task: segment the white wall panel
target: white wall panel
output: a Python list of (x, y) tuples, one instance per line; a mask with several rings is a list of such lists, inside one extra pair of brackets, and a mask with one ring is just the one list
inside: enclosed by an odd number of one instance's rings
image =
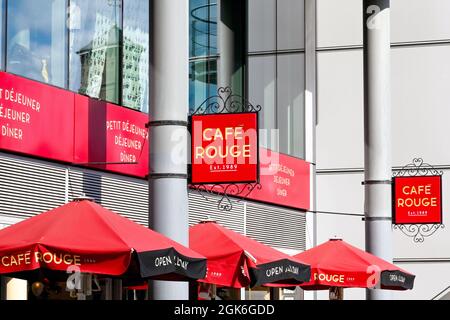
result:
[(450, 92), (449, 88), (450, 80), (450, 45), (447, 46), (440, 46), (396, 48), (392, 50), (392, 81), (393, 153), (393, 165), (398, 166), (410, 163), (414, 157), (422, 157), (428, 162), (441, 165), (450, 165), (450, 144), (447, 137), (450, 137), (450, 126), (448, 125), (450, 117)]
[(362, 23), (362, 0), (317, 0), (317, 41), (318, 47), (346, 46), (357, 45), (361, 45), (363, 40)]
[(450, 11), (450, 1), (446, 0), (391, 0), (391, 6), (392, 42), (399, 42), (427, 41), (444, 40), (450, 40), (450, 20), (448, 16)]
[(436, 263), (399, 263), (396, 265), (416, 275), (414, 286), (413, 290), (403, 291), (393, 291), (392, 297), (397, 300), (429, 300), (446, 288), (450, 286), (450, 262), (444, 263)]
[[(446, 0), (391, 0), (391, 39), (392, 43), (406, 42), (441, 41), (450, 39), (450, 19), (447, 18), (450, 11), (450, 1)], [(362, 15), (362, 0), (317, 0), (317, 15), (318, 47), (352, 46), (357, 45), (362, 45), (363, 40)]]
[(318, 52), (318, 119), (319, 123), (317, 127), (317, 162), (318, 170), (325, 168), (347, 168), (362, 167), (364, 159), (363, 149), (364, 145), (363, 132), (363, 60), (362, 50), (349, 50), (351, 51), (328, 52)]

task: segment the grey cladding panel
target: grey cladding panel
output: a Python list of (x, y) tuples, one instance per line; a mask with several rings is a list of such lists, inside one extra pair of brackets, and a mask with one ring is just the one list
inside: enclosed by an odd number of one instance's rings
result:
[(218, 197), (212, 197), (207, 201), (195, 191), (189, 191), (189, 222), (191, 226), (203, 220), (210, 219), (214, 220), (226, 227), (238, 232), (244, 235), (244, 204), (241, 202), (237, 203), (233, 203), (233, 209), (229, 212), (223, 212), (218, 209), (217, 202), (220, 198)]
[(0, 154), (0, 214), (9, 216), (26, 218), (51, 209), (63, 204), (65, 199), (65, 172), (63, 168), (40, 161), (21, 158), (4, 154)]
[(274, 247), (297, 250), (305, 250), (306, 218), (304, 213), (297, 211), (272, 206), (255, 204), (247, 204), (247, 236), (248, 236), (267, 245)]
[(122, 176), (75, 168), (71, 168), (69, 172), (69, 200), (84, 193), (88, 196), (94, 198), (97, 202), (105, 207), (144, 225), (148, 225), (148, 185), (147, 181)]

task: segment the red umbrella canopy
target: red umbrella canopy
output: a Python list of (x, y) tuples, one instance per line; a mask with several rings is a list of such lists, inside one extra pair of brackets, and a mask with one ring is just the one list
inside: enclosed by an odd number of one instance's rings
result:
[(294, 256), (311, 265), (311, 281), (301, 285), (302, 289), (309, 290), (315, 290), (328, 289), (331, 287), (351, 287), (370, 288), (377, 287), (382, 289), (401, 290), (412, 289), (415, 276), (382, 259), (353, 246), (340, 239), (334, 239)]
[(192, 250), (162, 235), (102, 207), (90, 200), (75, 201), (25, 220), (0, 231), (0, 273), (17, 275), (38, 269), (60, 271), (76, 271), (114, 276), (127, 275), (131, 278), (148, 278), (178, 280), (203, 278), (206, 272), (206, 258)]
[(279, 251), (228, 229), (213, 222), (204, 222), (190, 228), (190, 247), (196, 251), (207, 257), (207, 271), (206, 278), (200, 281), (222, 286), (238, 288), (274, 283), (281, 284), (297, 284), (310, 280), (310, 267), (291, 257)]

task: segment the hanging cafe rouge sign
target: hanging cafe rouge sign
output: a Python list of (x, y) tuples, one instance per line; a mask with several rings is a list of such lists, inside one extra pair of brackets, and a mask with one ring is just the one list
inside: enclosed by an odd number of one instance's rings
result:
[(442, 177), (438, 175), (436, 176), (402, 176), (394, 177), (393, 182), (393, 198), (395, 202), (393, 206), (393, 220), (394, 224), (442, 224), (442, 207), (441, 203), (442, 193)]
[(204, 115), (195, 115), (191, 116), (191, 135), (192, 139), (191, 150), (191, 161), (192, 165), (191, 176), (191, 184), (244, 183), (251, 183), (258, 182), (258, 171), (259, 167), (258, 162), (259, 155), (258, 140), (258, 115), (255, 111), (245, 113), (212, 114)]

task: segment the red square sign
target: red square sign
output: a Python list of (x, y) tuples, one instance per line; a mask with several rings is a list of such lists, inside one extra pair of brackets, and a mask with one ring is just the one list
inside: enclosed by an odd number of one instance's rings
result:
[(441, 176), (419, 176), (417, 177), (395, 177), (393, 188), (393, 201), (395, 201), (393, 208), (393, 224), (442, 224), (442, 212), (441, 197), (442, 193), (441, 180)]
[(223, 114), (195, 115), (191, 117), (191, 137), (192, 141), (191, 158), (192, 163), (191, 184), (212, 184), (253, 182), (257, 182), (258, 178), (258, 122), (257, 113), (234, 113), (232, 114)]

